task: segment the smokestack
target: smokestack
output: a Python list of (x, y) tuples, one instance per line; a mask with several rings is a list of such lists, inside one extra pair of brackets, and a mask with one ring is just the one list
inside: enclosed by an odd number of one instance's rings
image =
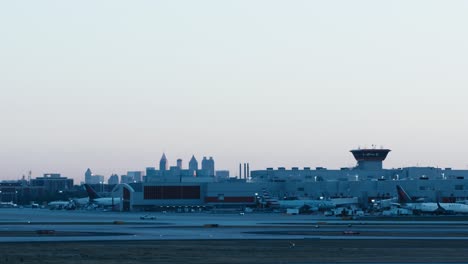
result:
[(247, 163), (244, 163), (244, 179), (248, 180), (247, 179)]
[(242, 179), (242, 165), (240, 162), (239, 167), (239, 179)]

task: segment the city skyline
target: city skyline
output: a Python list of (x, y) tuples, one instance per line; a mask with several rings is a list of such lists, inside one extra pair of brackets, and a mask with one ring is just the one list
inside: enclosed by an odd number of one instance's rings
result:
[(182, 157), (185, 166), (192, 155), (216, 157), (216, 167), (227, 169), (236, 176), (239, 163), (249, 162), (251, 170), (273, 167), (322, 167), (335, 168), (356, 166), (349, 150), (374, 144), (393, 149), (383, 167), (424, 166), (468, 168), (468, 150), (466, 140), (468, 129), (467, 86), (468, 54), (465, 27), (468, 22), (466, 2), (408, 1), (377, 2), (373, 1), (296, 2), (267, 1), (203, 2), (143, 1), (131, 4), (123, 1), (81, 2), (33, 1), (27, 2), (0, 2), (0, 31), (2, 38), (0, 49), (0, 117), (2, 132), (0, 139), (0, 180), (17, 179), (31, 170), (34, 176), (55, 172), (79, 181), (87, 167), (106, 177), (157, 165), (163, 151), (172, 164)]
[[(71, 175), (58, 170), (38, 171), (32, 171), (31, 178), (40, 177), (45, 174), (58, 173), (65, 177), (72, 178), (77, 182), (75, 183), (85, 182), (85, 173), (91, 168), (93, 176), (103, 176), (106, 184), (110, 176), (115, 175), (121, 176), (122, 175), (127, 175), (128, 172), (140, 171), (144, 173), (147, 168), (152, 167), (159, 169), (161, 157), (152, 164), (147, 166), (135, 168), (136, 167), (120, 167), (120, 170), (110, 168), (95, 166), (97, 167), (87, 167), (78, 171), (74, 171)], [(272, 168), (276, 169), (282, 167), (289, 169), (296, 167), (300, 168), (309, 167), (313, 168), (317, 167), (321, 167), (329, 169), (352, 168), (359, 166), (350, 151), (345, 151), (345, 153), (350, 155), (345, 162), (336, 166), (325, 166), (324, 164), (314, 163), (309, 163), (286, 165), (280, 161), (277, 163), (267, 163), (271, 165), (263, 167), (258, 167), (250, 168), (250, 171), (255, 170), (264, 170), (268, 168)], [(446, 166), (437, 164), (421, 163), (419, 162), (412, 164), (407, 163), (403, 164), (395, 164), (391, 157), (396, 152), (392, 150), (392, 153), (389, 154), (390, 158), (385, 161), (383, 167), (387, 169), (392, 169), (404, 167), (430, 167), (441, 168), (464, 169), (468, 169), (468, 164), (464, 167)], [(215, 170), (230, 170), (230, 177), (239, 177), (239, 165), (250, 164), (250, 162), (246, 160), (237, 162), (235, 165), (228, 168), (218, 166), (218, 161), (215, 157), (216, 163)], [(176, 167), (180, 157), (172, 157), (164, 152), (163, 154), (167, 159), (167, 170), (171, 167)], [(363, 145), (352, 149), (381, 149), (383, 146), (372, 145), (370, 146)], [(24, 173), (15, 177), (0, 179), (0, 180), (17, 180), (19, 179), (24, 175), (27, 179), (29, 171), (25, 171)], [(192, 159), (182, 159), (182, 169), (189, 169), (189, 161)], [(211, 156), (200, 156), (197, 158), (196, 155), (191, 155), (197, 159), (200, 170), (201, 168), (201, 162), (203, 158), (211, 158)], [(244, 175), (244, 167), (242, 167), (242, 178)], [(344, 155), (335, 155), (339, 157)]]

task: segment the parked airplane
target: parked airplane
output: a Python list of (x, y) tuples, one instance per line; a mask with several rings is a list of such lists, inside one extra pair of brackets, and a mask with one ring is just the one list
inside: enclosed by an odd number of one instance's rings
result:
[(53, 201), (48, 203), (48, 207), (51, 209), (74, 209), (75, 207), (72, 201)]
[(302, 199), (280, 200), (272, 198), (266, 190), (263, 190), (263, 202), (268, 206), (274, 208), (297, 208), (297, 209), (305, 207), (309, 207), (311, 211), (323, 210), (335, 208), (336, 204), (331, 200), (320, 200)]
[(372, 200), (372, 202), (374, 209), (381, 210), (389, 209), (393, 205), (397, 202), (397, 197), (392, 197), (392, 198), (377, 200)]
[(90, 201), (89, 197), (86, 197), (82, 198), (72, 198), (73, 202), (77, 205), (81, 206), (85, 206), (89, 204), (90, 202)]
[(85, 187), (89, 197), (89, 203), (94, 204), (100, 206), (112, 206), (117, 205), (120, 203), (120, 199), (111, 197), (101, 197), (90, 185), (86, 184), (84, 184)]
[(411, 198), (401, 186), (397, 185), (398, 201), (398, 205), (403, 208), (413, 210), (413, 212), (432, 213), (446, 214), (461, 213), (468, 213), (468, 205), (464, 204), (455, 203), (423, 202), (414, 202)]
[(0, 208), (16, 208), (17, 206), (18, 205), (12, 202), (0, 202)]

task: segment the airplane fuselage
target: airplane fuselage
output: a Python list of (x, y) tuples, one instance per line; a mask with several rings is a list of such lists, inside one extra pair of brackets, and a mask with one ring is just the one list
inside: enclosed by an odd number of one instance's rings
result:
[(311, 208), (326, 209), (331, 209), (336, 207), (336, 206), (333, 202), (329, 201), (317, 200), (280, 200), (278, 201), (280, 209), (281, 208), (300, 208), (306, 206), (313, 207)]
[(96, 205), (103, 206), (109, 206), (118, 205), (120, 203), (120, 199), (116, 198), (107, 197), (103, 198), (97, 198), (92, 200), (91, 203), (98, 204)]
[(468, 205), (464, 204), (456, 203), (440, 203), (440, 206), (445, 210), (450, 211), (456, 213), (468, 213)]
[[(423, 203), (408, 203), (401, 206), (401, 207), (415, 211), (419, 211), (425, 213), (433, 213), (438, 211), (439, 207), (437, 203), (427, 202)], [(468, 205), (464, 204), (452, 203), (439, 203), (440, 207), (444, 210), (449, 212), (458, 213), (468, 213)]]

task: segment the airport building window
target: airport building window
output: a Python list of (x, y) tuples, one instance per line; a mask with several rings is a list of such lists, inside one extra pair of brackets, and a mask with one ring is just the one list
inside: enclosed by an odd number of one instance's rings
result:
[(200, 199), (200, 186), (144, 186), (144, 200), (152, 200), (173, 199)]

